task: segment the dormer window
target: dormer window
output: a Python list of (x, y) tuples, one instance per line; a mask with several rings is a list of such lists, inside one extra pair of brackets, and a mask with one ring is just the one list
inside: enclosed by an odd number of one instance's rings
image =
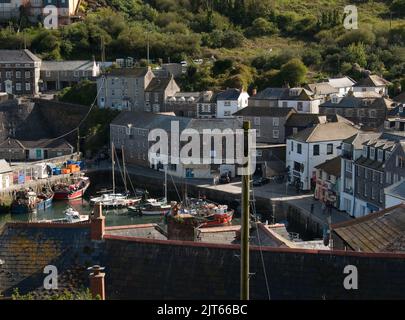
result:
[(400, 106), (399, 109), (399, 113), (403, 113), (403, 106)]
[(368, 148), (369, 147), (365, 146), (363, 148), (363, 157), (367, 158), (368, 156)]
[(383, 150), (378, 149), (378, 160), (379, 162), (383, 162), (383, 157), (384, 153)]
[(339, 102), (338, 99), (339, 101), (338, 96), (334, 96), (336, 95), (332, 96), (332, 98), (331, 99), (333, 104), (337, 104)]
[(299, 92), (299, 90), (297, 89), (290, 89), (289, 93), (291, 97), (292, 96), (298, 96)]
[(370, 159), (375, 160), (375, 148), (371, 147), (370, 150)]

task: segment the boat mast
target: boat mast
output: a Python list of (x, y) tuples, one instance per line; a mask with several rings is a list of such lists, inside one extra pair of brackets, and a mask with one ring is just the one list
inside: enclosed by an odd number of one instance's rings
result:
[(249, 210), (250, 186), (250, 169), (249, 164), (250, 156), (249, 133), (251, 126), (250, 121), (243, 121), (244, 137), (244, 156), (247, 160), (242, 169), (243, 170), (242, 183), (242, 206), (241, 229), (241, 263), (240, 286), (240, 296), (241, 300), (249, 300), (249, 222), (250, 214)]
[(165, 188), (165, 200), (167, 203), (167, 163), (165, 166), (165, 180), (164, 184)]
[(113, 184), (112, 186), (113, 194), (115, 194), (115, 167), (114, 150), (114, 144), (112, 141), (111, 146), (111, 152), (112, 168), (112, 184)]
[(124, 185), (126, 193), (128, 192), (127, 183), (126, 168), (125, 163), (124, 148), (122, 145), (121, 152), (122, 150), (122, 155), (123, 167)]

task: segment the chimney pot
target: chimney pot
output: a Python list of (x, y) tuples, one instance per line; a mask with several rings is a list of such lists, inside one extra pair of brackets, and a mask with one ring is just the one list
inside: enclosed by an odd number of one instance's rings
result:
[(92, 271), (89, 276), (90, 282), (90, 290), (93, 297), (93, 298), (97, 298), (98, 296), (101, 300), (105, 300), (105, 273), (102, 272), (105, 268), (98, 265), (94, 265), (94, 266), (88, 268), (88, 270)]

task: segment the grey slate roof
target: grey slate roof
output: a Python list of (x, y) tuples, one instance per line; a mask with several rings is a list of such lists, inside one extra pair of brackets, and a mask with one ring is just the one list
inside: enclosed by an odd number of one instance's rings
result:
[(336, 177), (340, 177), (341, 175), (341, 157), (339, 156), (332, 159), (328, 160), (327, 160), (314, 168), (319, 169), (323, 171)]
[(405, 202), (405, 179), (402, 180), (390, 186), (385, 189), (385, 194), (387, 194), (400, 199)]
[(126, 126), (130, 124), (135, 128), (141, 128), (145, 129), (150, 130), (158, 128), (163, 129), (169, 131), (171, 130), (171, 121), (178, 121), (180, 131), (184, 130), (188, 125), (191, 120), (190, 118), (179, 117), (161, 114), (156, 114), (145, 112), (139, 112), (123, 111), (110, 123), (113, 125)]
[(93, 68), (94, 62), (91, 60), (70, 60), (66, 61), (43, 61), (41, 66), (41, 70), (48, 71), (81, 71), (92, 70)]
[(120, 77), (120, 76), (127, 77), (138, 78), (143, 77), (146, 75), (149, 69), (146, 67), (142, 67), (138, 68), (118, 68), (112, 69), (108, 72), (107, 76), (110, 76), (115, 77), (113, 76)]
[(383, 78), (377, 75), (370, 75), (358, 81), (354, 86), (355, 87), (373, 87), (386, 86), (391, 84), (390, 82)]
[(405, 252), (405, 203), (397, 206), (390, 208), (353, 220), (332, 226), (334, 232), (348, 244), (354, 251), (377, 252)]
[(259, 100), (279, 100), (286, 90), (289, 90), (286, 88), (273, 88), (269, 87), (259, 92), (254, 96), (250, 97), (250, 99)]
[(405, 92), (403, 92), (401, 93), (392, 99), (396, 102), (403, 103), (405, 103)]
[(345, 76), (347, 77), (333, 78), (329, 78), (328, 81), (331, 86), (335, 88), (341, 88), (350, 87), (354, 85), (355, 83), (355, 81), (349, 77)]
[(156, 77), (152, 79), (149, 84), (145, 90), (145, 92), (161, 92), (165, 90), (168, 86), (171, 80), (172, 82), (173, 78), (169, 77), (163, 77), (165, 78), (160, 77)]
[(241, 129), (242, 127), (242, 121), (236, 118), (230, 118), (228, 119), (190, 119), (190, 121), (188, 124), (187, 128), (194, 129), (201, 133), (205, 129), (212, 129), (210, 130), (217, 129), (221, 130), (230, 129), (234, 130), (237, 129)]
[(332, 141), (343, 140), (353, 135), (358, 132), (357, 128), (344, 122), (335, 122), (331, 123), (316, 124), (316, 126), (302, 130), (292, 136), (291, 135), (291, 139), (298, 141), (311, 143), (312, 142)]
[(338, 89), (330, 85), (329, 82), (323, 82), (319, 83), (314, 83), (308, 84), (304, 87), (306, 88), (312, 92), (317, 95), (328, 95), (336, 93), (340, 92), (339, 91)]
[(285, 125), (287, 126), (294, 127), (306, 127), (312, 124), (317, 124), (321, 123), (320, 116), (319, 114), (301, 113), (293, 113), (287, 120)]
[(1, 49), (0, 52), (0, 63), (9, 62), (23, 63), (28, 62), (26, 63), (38, 62), (42, 60), (39, 58), (30, 51), (28, 49), (20, 50), (9, 50)]
[(358, 133), (348, 138), (343, 141), (345, 143), (351, 144), (354, 148), (355, 149), (360, 150), (358, 149), (363, 149), (363, 143), (372, 139), (373, 139), (377, 138), (381, 136), (381, 133), (375, 132), (358, 132)]
[(44, 267), (48, 265), (55, 265), (58, 269), (58, 289), (55, 293), (61, 293), (65, 290), (70, 291), (84, 287), (88, 287), (88, 279), (86, 267), (94, 264), (93, 260), (99, 260), (95, 250), (95, 245), (90, 240), (90, 226), (81, 227), (69, 225), (55, 226), (50, 225), (46, 227), (36, 224), (18, 223), (14, 224), (8, 224), (0, 232), (0, 259), (4, 262), (0, 267), (0, 293), (7, 297), (17, 288), (22, 295), (32, 291), (37, 300), (49, 293), (43, 288), (44, 274)]
[(217, 100), (223, 101), (224, 100), (238, 100), (241, 93), (241, 91), (237, 89), (227, 89), (227, 90), (220, 92), (217, 96)]
[(242, 116), (273, 117), (285, 117), (289, 115), (291, 113), (296, 113), (295, 109), (293, 108), (270, 107), (253, 107), (249, 106), (242, 109), (235, 113), (234, 112), (234, 116)]

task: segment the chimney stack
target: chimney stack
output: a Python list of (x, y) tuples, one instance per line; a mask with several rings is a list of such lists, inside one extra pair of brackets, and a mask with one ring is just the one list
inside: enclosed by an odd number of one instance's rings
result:
[(91, 240), (103, 240), (103, 238), (105, 231), (105, 218), (102, 213), (102, 206), (100, 202), (99, 204), (95, 210), (94, 215), (91, 219)]
[(98, 265), (94, 265), (94, 266), (88, 268), (88, 270), (92, 271), (89, 276), (90, 282), (90, 289), (93, 299), (100, 298), (101, 300), (105, 300), (105, 274), (106, 273), (102, 272), (105, 268)]

